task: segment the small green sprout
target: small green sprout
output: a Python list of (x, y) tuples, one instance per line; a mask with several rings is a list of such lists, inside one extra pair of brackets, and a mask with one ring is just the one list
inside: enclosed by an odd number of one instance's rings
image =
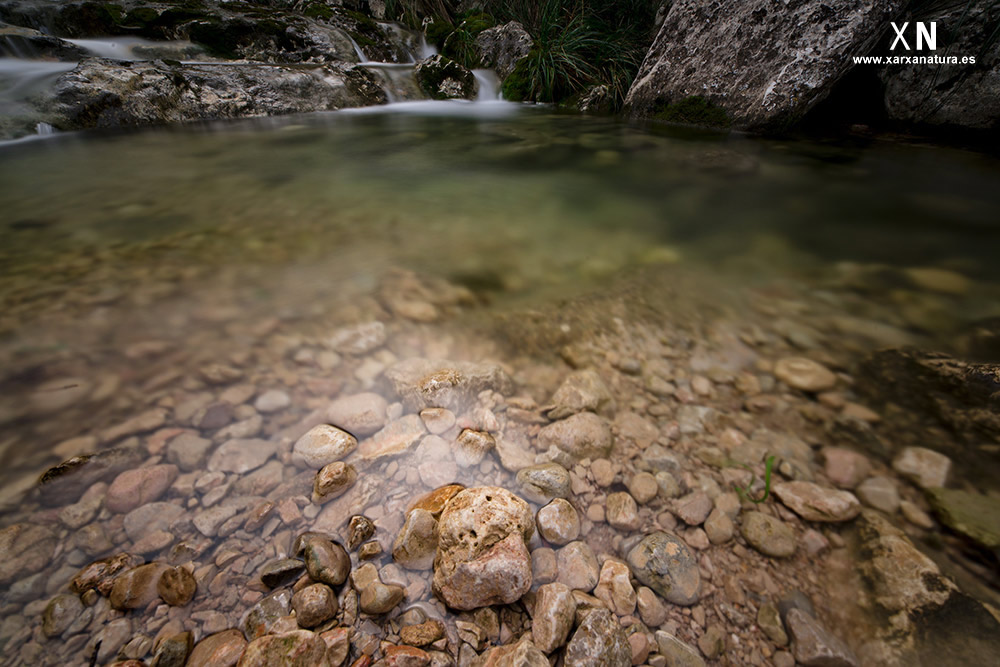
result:
[(741, 487), (734, 482), (733, 485), (742, 500), (748, 500), (756, 504), (764, 502), (769, 496), (770, 492), (772, 468), (776, 457), (773, 455), (767, 457), (765, 465), (765, 485), (763, 495), (759, 498), (754, 498), (751, 494), (751, 490), (756, 479), (751, 468), (745, 464), (741, 464), (745, 468), (751, 472), (752, 476), (750, 481), (745, 487)]

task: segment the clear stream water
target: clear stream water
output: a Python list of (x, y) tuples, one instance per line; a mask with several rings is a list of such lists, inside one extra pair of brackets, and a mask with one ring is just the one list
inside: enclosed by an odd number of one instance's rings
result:
[[(790, 352), (849, 359), (889, 338), (952, 351), (970, 323), (1000, 314), (1000, 162), (989, 156), (956, 149), (888, 142), (841, 144), (767, 140), (569, 114), (500, 102), (423, 102), (328, 114), (109, 133), (70, 133), (0, 146), (0, 483), (3, 526), (21, 519), (21, 497), (41, 472), (74, 451), (65, 441), (97, 433), (153, 405), (172, 406), (177, 395), (207, 390), (196, 378), (207, 363), (241, 364), (246, 382), (276, 383), (297, 397), (296, 367), (308, 368), (310, 401), (264, 427), (272, 435), (323, 402), (323, 391), (363, 385), (368, 370), (326, 370), (315, 342), (334, 328), (366, 319), (385, 276), (400, 268), (469, 289), (474, 299), (459, 315), (400, 335), (422, 340), (424, 354), (462, 350), (459, 339), (501, 340), (490, 353), (510, 360), (539, 359), (540, 369), (553, 369), (561, 343), (523, 337), (515, 322), (573, 310), (577, 326), (621, 316), (603, 296), (625, 294), (656, 302), (671, 326), (703, 333), (715, 321), (744, 334), (753, 328), (739, 318), (753, 302), (766, 320), (785, 322)], [(968, 281), (958, 294), (917, 288), (891, 277), (913, 267), (944, 269)], [(828, 327), (839, 315), (883, 333), (858, 343)], [(59, 581), (86, 559), (67, 542)], [(520, 376), (520, 381), (550, 387), (556, 370)], [(43, 582), (13, 606), (49, 597)], [(865, 269), (887, 281), (854, 279)]]

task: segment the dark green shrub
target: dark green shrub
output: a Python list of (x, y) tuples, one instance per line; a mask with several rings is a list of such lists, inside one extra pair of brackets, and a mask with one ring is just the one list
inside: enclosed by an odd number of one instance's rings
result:
[(304, 11), (304, 15), (310, 18), (328, 20), (332, 18), (334, 14), (333, 10), (329, 6), (322, 3), (317, 2), (308, 5)]

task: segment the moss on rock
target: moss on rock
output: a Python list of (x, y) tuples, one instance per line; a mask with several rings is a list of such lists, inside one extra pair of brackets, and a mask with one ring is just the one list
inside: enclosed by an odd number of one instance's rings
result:
[(669, 122), (717, 128), (728, 128), (732, 125), (726, 110), (701, 96), (689, 96), (674, 103), (668, 104), (661, 108), (653, 114), (654, 118)]

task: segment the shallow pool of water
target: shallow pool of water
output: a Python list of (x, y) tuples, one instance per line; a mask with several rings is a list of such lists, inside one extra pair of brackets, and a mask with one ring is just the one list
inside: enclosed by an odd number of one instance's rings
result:
[[(848, 416), (877, 429), (880, 416), (853, 385), (857, 362), (878, 347), (916, 345), (961, 354), (973, 325), (1000, 314), (996, 249), (1000, 247), (1000, 164), (989, 156), (953, 149), (886, 142), (839, 144), (775, 141), (569, 115), (514, 104), (414, 103), (379, 110), (104, 134), (68, 134), (0, 148), (0, 528), (28, 522), (47, 530), (38, 559), (5, 568), (1, 636), (12, 662), (96, 650), (107, 663), (129, 639), (156, 637), (168, 623), (201, 636), (232, 626), (267, 592), (254, 577), (265, 560), (288, 554), (293, 536), (309, 528), (341, 533), (351, 513), (375, 519), (384, 579), (400, 579), (412, 603), (454, 621), (429, 593), (430, 573), (396, 569), (389, 554), (411, 499), (447, 482), (520, 488), (513, 473), (521, 466), (554, 458), (574, 476), (571, 500), (582, 519), (582, 537), (597, 554), (621, 558), (637, 534), (659, 528), (677, 532), (697, 553), (705, 590), (695, 607), (671, 607), (664, 629), (693, 645), (713, 623), (735, 634), (728, 651), (733, 664), (766, 664), (780, 648), (756, 632), (738, 631), (740, 615), (756, 615), (760, 601), (795, 588), (822, 600), (826, 573), (811, 561), (845, 549), (837, 528), (806, 523), (771, 499), (764, 511), (793, 524), (800, 542), (795, 559), (775, 562), (748, 548), (739, 537), (712, 543), (666, 491), (640, 506), (634, 524), (608, 524), (604, 504), (639, 472), (672, 472), (680, 494), (726, 495), (755, 472), (760, 492), (765, 452), (780, 452), (786, 478), (826, 479), (818, 448), (846, 444), (833, 426)], [(422, 431), (393, 456), (371, 456), (378, 438), (364, 438), (352, 459), (361, 480), (342, 500), (320, 506), (309, 499), (313, 472), (292, 459), (292, 446), (336, 398), (366, 392), (384, 396), (390, 420), (412, 425), (418, 408), (402, 399), (390, 370), (412, 358), (500, 363), (512, 384), (450, 405), (458, 422), (436, 440)], [(144, 559), (182, 565), (194, 571), (201, 591), (187, 608), (156, 604), (123, 615), (100, 600), (85, 628), (51, 640), (37, 619), (80, 567), (98, 557), (137, 548)], [(539, 436), (557, 388), (573, 370), (594, 369), (609, 393), (596, 409), (615, 435), (610, 484), (603, 484), (590, 459), (547, 450)], [(154, 499), (178, 511), (153, 537), (128, 525), (133, 503), (102, 505), (119, 471), (180, 462), (174, 440), (182, 435), (201, 438), (205, 456), (185, 459)], [(834, 383), (820, 392), (800, 392), (775, 380), (775, 361), (805, 356), (837, 372)], [(249, 470), (210, 465), (212, 452), (235, 438), (262, 441), (270, 453)], [(107, 471), (88, 463), (62, 477), (87, 483), (34, 488), (41, 473), (71, 456), (115, 450)], [(461, 465), (447, 446), (467, 427), (503, 443), (476, 465)], [(866, 640), (845, 603), (819, 613), (859, 650)], [(904, 498), (927, 510), (919, 492), (870, 452), (874, 473), (891, 476)], [(224, 527), (197, 520), (215, 507), (232, 508)], [(653, 446), (680, 456), (680, 467), (647, 454)], [(251, 513), (273, 512), (248, 529)], [(919, 533), (898, 512), (892, 521)], [(550, 547), (535, 536), (531, 549)]]

